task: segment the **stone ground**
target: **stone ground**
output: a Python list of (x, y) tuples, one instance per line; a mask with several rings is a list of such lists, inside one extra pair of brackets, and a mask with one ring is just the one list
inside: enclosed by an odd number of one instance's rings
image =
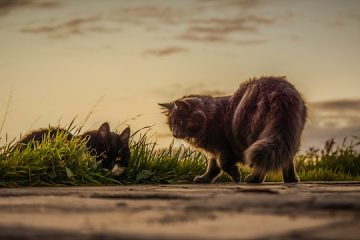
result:
[(351, 183), (304, 183), (296, 185), (276, 184), (248, 185), (244, 184), (174, 185), (146, 185), (91, 187), (33, 188), (0, 188), (0, 239), (155, 239), (360, 239), (360, 183)]

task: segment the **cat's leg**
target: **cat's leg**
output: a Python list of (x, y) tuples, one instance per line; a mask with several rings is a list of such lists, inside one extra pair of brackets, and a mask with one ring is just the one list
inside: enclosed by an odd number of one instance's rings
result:
[(262, 183), (264, 180), (266, 176), (266, 173), (264, 173), (258, 169), (256, 169), (256, 165), (253, 169), (252, 173), (248, 175), (245, 179), (245, 182), (248, 183)]
[(193, 181), (196, 183), (210, 183), (219, 175), (220, 171), (221, 171), (216, 162), (215, 158), (211, 158), (208, 162), (207, 170), (204, 174), (200, 176), (196, 176)]
[(240, 182), (241, 180), (241, 174), (240, 174), (238, 166), (235, 164), (236, 165), (229, 166), (223, 169), (226, 173), (230, 175), (230, 176), (234, 182)]
[(295, 167), (293, 162), (291, 160), (291, 164), (288, 166), (282, 169), (282, 171), (283, 179), (284, 183), (298, 183), (300, 181), (299, 178), (296, 173)]
[(234, 161), (231, 157), (222, 155), (218, 160), (218, 164), (223, 171), (227, 173), (231, 177), (234, 182), (240, 182), (241, 178), (241, 175), (239, 171), (238, 167)]

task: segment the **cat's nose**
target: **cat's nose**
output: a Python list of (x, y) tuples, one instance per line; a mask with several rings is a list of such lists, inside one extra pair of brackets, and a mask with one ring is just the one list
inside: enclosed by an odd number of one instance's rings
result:
[(173, 137), (178, 138), (179, 136), (179, 135), (178, 131), (175, 131), (171, 134), (173, 134)]
[(177, 138), (181, 138), (181, 136), (182, 136), (180, 131), (174, 131), (173, 133), (173, 137)]

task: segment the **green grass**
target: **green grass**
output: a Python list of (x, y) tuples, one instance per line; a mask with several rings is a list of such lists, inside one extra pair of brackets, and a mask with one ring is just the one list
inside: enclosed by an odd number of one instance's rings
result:
[[(129, 165), (127, 178), (114, 177), (111, 172), (101, 168), (95, 157), (90, 155), (83, 140), (75, 139), (68, 141), (63, 133), (59, 133), (55, 139), (47, 138), (41, 143), (30, 143), (21, 150), (15, 148), (13, 143), (6, 144), (0, 148), (0, 187), (34, 186), (93, 185), (159, 183), (190, 183), (195, 176), (203, 173), (206, 169), (206, 157), (201, 153), (183, 145), (175, 148), (173, 143), (167, 148), (158, 150), (156, 143), (147, 137), (147, 133), (137, 133), (137, 136), (132, 138), (131, 145), (132, 156)], [(360, 181), (360, 153), (355, 149), (360, 143), (359, 138), (354, 138), (350, 141), (345, 141), (337, 146), (333, 140), (327, 141), (323, 149), (310, 149), (304, 154), (297, 156), (296, 165), (301, 181)], [(281, 175), (277, 173), (272, 173), (267, 176), (267, 181), (281, 181)], [(244, 177), (252, 171), (247, 167), (241, 167), (242, 176)], [(229, 181), (229, 177), (224, 173), (217, 181)]]
[[(351, 141), (346, 138), (343, 140), (342, 144), (338, 145), (335, 143), (334, 139), (327, 140), (322, 149), (316, 148), (311, 148), (304, 154), (298, 155), (296, 159), (296, 168), (301, 181), (360, 181), (360, 153), (357, 149), (360, 144), (360, 140), (356, 137), (352, 137)], [(267, 176), (267, 181), (281, 181), (281, 175), (278, 173), (274, 173)]]
[(190, 182), (196, 176), (202, 173), (206, 170), (206, 157), (201, 153), (183, 145), (175, 149), (173, 143), (166, 149), (155, 150), (156, 142), (149, 142), (145, 134), (141, 136), (138, 141), (131, 141), (131, 159), (128, 170), (128, 177), (122, 181), (129, 183), (181, 183)]
[(305, 155), (300, 155), (297, 159), (297, 168), (303, 181), (360, 181), (360, 152), (355, 148), (358, 148), (360, 144), (359, 138), (355, 137), (349, 140), (345, 138), (341, 144), (337, 146), (333, 138), (327, 141), (326, 141), (323, 149), (310, 148)]
[(74, 139), (70, 141), (66, 140), (66, 134), (59, 132), (54, 140), (48, 136), (41, 143), (31, 142), (21, 150), (13, 146), (13, 144), (7, 144), (0, 149), (0, 186), (26, 186), (31, 185), (35, 186), (58, 185), (78, 185), (85, 184), (94, 185), (116, 183), (117, 181), (113, 179), (110, 173), (102, 169), (100, 164), (96, 161), (95, 157), (91, 156), (88, 152), (84, 141), (79, 139)]

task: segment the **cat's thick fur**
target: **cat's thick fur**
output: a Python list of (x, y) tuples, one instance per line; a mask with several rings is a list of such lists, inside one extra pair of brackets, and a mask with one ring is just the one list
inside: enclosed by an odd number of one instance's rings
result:
[(217, 97), (195, 95), (187, 96), (169, 103), (160, 104), (168, 118), (168, 124), (174, 137), (186, 140), (191, 145), (204, 150), (212, 156), (209, 160), (207, 170), (203, 175), (196, 177), (193, 181), (205, 183), (213, 181), (222, 170), (229, 174), (235, 182), (241, 181), (241, 177), (237, 166), (238, 162), (250, 165), (253, 169), (251, 174), (244, 180), (249, 183), (262, 183), (268, 171), (282, 170), (284, 182), (299, 182), (294, 166), (294, 156), (299, 149), (301, 136), (307, 117), (307, 108), (303, 99), (294, 86), (287, 81), (285, 77), (262, 77), (257, 79), (251, 79), (241, 84), (239, 89), (231, 96)]
[(40, 129), (33, 131), (22, 138), (21, 137), (20, 141), (15, 145), (21, 147), (27, 144), (31, 141), (35, 141), (37, 142), (42, 141), (48, 134), (50, 138), (55, 138), (57, 134), (62, 133), (66, 134), (67, 139), (70, 140), (75, 137), (84, 138), (87, 140), (86, 145), (90, 151), (91, 154), (95, 155), (98, 161), (101, 161), (102, 167), (107, 169), (112, 170), (116, 164), (120, 167), (127, 168), (130, 157), (129, 141), (130, 135), (130, 128), (128, 127), (120, 134), (115, 133), (110, 131), (110, 125), (106, 122), (100, 126), (98, 130), (88, 131), (80, 135), (75, 136), (65, 129), (52, 127), (45, 129)]

